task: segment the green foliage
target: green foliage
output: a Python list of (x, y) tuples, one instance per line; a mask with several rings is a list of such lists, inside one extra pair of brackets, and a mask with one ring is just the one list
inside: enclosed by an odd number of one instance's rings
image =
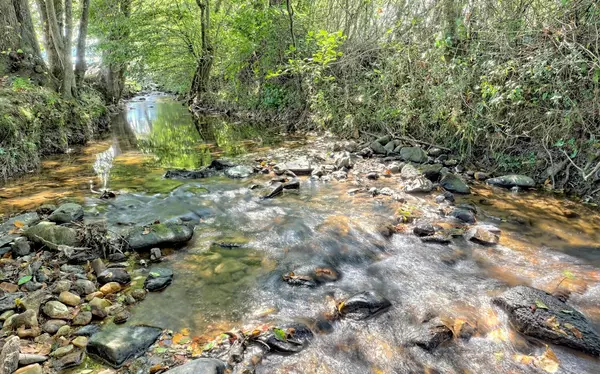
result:
[(30, 275), (26, 275), (28, 276), (24, 276), (19, 279), (17, 285), (20, 286), (30, 281), (33, 277)]

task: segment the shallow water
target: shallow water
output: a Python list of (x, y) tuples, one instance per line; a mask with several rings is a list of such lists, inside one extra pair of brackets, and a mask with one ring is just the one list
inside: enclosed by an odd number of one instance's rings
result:
[[(385, 239), (378, 232), (381, 222), (386, 222), (399, 211), (414, 211), (435, 203), (429, 198), (418, 197), (404, 204), (383, 197), (351, 196), (346, 192), (353, 187), (350, 183), (324, 183), (303, 179), (299, 193), (288, 193), (273, 200), (260, 200), (263, 191), (248, 188), (253, 184), (265, 184), (270, 177), (257, 176), (245, 181), (216, 177), (186, 182), (163, 180), (164, 168), (193, 168), (205, 165), (218, 155), (234, 156), (266, 147), (279, 140), (248, 126), (217, 121), (195, 124), (186, 108), (166, 97), (153, 97), (129, 103), (127, 110), (113, 121), (113, 139), (93, 145), (70, 156), (46, 161), (41, 173), (18, 180), (3, 189), (2, 208), (15, 210), (34, 207), (49, 200), (77, 199), (85, 203), (88, 220), (105, 220), (116, 230), (127, 225), (180, 219), (198, 222), (193, 240), (183, 248), (165, 251), (164, 262), (134, 272), (134, 286), (139, 286), (153, 266), (169, 267), (175, 271), (174, 283), (161, 293), (153, 293), (133, 308), (130, 324), (144, 323), (178, 331), (188, 327), (194, 335), (212, 337), (233, 327), (252, 326), (265, 322), (297, 320), (312, 324), (331, 312), (335, 301), (364, 290), (377, 290), (394, 304), (388, 312), (365, 322), (336, 321), (331, 331), (317, 335), (306, 350), (293, 356), (268, 356), (256, 373), (536, 373), (542, 370), (516, 362), (515, 354), (541, 355), (545, 344), (525, 339), (510, 328), (505, 314), (492, 304), (490, 299), (512, 285), (526, 284), (551, 292), (560, 287), (572, 291), (570, 301), (600, 328), (600, 217), (592, 209), (547, 195), (529, 193), (513, 194), (479, 185), (473, 195), (458, 201), (476, 204), (480, 221), (498, 225), (503, 231), (500, 245), (490, 248), (459, 240), (449, 246), (425, 244), (408, 232)], [(469, 322), (478, 331), (469, 341), (455, 340), (430, 354), (416, 347), (404, 347), (427, 315), (437, 315), (453, 327)], [(289, 286), (281, 281), (282, 274), (293, 271), (297, 274), (321, 265), (331, 267), (341, 275), (340, 280), (309, 289)], [(552, 345), (559, 360), (559, 373), (598, 373), (600, 360)], [(94, 189), (107, 188), (124, 191), (113, 200), (99, 200), (89, 189), (89, 179), (93, 179)], [(370, 183), (377, 187), (392, 186), (397, 182), (385, 178)], [(436, 222), (449, 227), (454, 223), (437, 217)]]

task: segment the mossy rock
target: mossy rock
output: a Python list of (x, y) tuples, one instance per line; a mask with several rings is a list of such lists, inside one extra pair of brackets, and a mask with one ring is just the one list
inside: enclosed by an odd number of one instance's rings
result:
[(140, 251), (141, 250), (148, 250), (155, 247), (159, 247), (159, 248), (168, 246), (181, 245), (189, 241), (193, 235), (193, 229), (185, 225), (181, 225), (172, 223), (146, 225), (133, 228), (126, 239), (127, 242), (132, 250)]
[(61, 245), (70, 246), (80, 246), (80, 242), (78, 239), (77, 231), (71, 228), (63, 226), (59, 226), (53, 223), (47, 222), (43, 222), (26, 230), (25, 235), (28, 239), (35, 243), (52, 247), (56, 250), (55, 246)]

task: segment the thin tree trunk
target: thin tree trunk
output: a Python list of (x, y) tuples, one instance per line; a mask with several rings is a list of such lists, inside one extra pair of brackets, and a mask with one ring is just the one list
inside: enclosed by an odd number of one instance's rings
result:
[(295, 52), (296, 49), (296, 41), (294, 31), (294, 23), (293, 19), (294, 13), (290, 0), (286, 0), (286, 3), (289, 20), (289, 24), (290, 32), (292, 40), (292, 44)]
[(73, 93), (76, 89), (72, 57), (72, 49), (71, 49), (73, 29), (72, 10), (72, 0), (65, 0), (65, 35), (63, 48), (64, 74), (62, 92), (63, 97), (68, 98), (73, 97)]
[(90, 0), (82, 0), (82, 11), (80, 19), (79, 36), (78, 34), (77, 49), (76, 61), (75, 74), (75, 79), (77, 87), (81, 88), (82, 86), (85, 74), (87, 68), (85, 58), (86, 46), (86, 42), (87, 32), (89, 20), (89, 8)]
[(211, 69), (213, 62), (213, 48), (209, 37), (210, 19), (210, 7), (209, 0), (195, 0), (201, 11), (201, 33), (202, 45), (201, 54), (197, 62), (196, 70), (192, 81), (191, 94), (192, 95), (194, 104), (199, 104), (205, 101), (205, 97), (208, 90)]
[(62, 81), (62, 66), (60, 60), (59, 53), (56, 49), (56, 47), (52, 37), (52, 32), (50, 28), (50, 22), (48, 17), (47, 8), (45, 0), (36, 0), (41, 23), (42, 23), (42, 31), (44, 47), (48, 60), (49, 66), (49, 70), (53, 78), (57, 81)]

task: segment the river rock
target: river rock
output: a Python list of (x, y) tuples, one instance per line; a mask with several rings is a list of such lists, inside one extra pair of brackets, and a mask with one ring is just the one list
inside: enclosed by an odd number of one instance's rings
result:
[(5, 311), (12, 310), (16, 309), (16, 300), (18, 299), (22, 299), (24, 295), (24, 294), (20, 292), (16, 292), (14, 293), (9, 293), (2, 296), (0, 296), (0, 313), (4, 313)]
[(217, 359), (209, 358), (200, 358), (189, 362), (181, 366), (168, 370), (163, 374), (225, 374), (225, 363)]
[(336, 155), (334, 159), (335, 166), (339, 169), (344, 168), (352, 168), (354, 165), (354, 161), (353, 161), (350, 153), (348, 152), (341, 152)]
[(425, 177), (433, 182), (437, 182), (439, 180), (441, 173), (440, 173), (443, 166), (440, 164), (434, 164), (430, 165), (423, 165), (419, 168), (421, 172)]
[(400, 156), (402, 160), (409, 162), (420, 163), (424, 163), (428, 161), (428, 157), (426, 152), (422, 148), (418, 147), (404, 147), (400, 149)]
[(435, 234), (435, 229), (431, 223), (427, 222), (422, 222), (424, 223), (418, 223), (413, 229), (413, 233), (417, 236), (421, 237), (430, 236)]
[(413, 179), (417, 178), (421, 175), (419, 171), (412, 165), (411, 164), (407, 164), (402, 167), (400, 176), (404, 179)]
[(405, 191), (408, 193), (427, 193), (433, 191), (433, 183), (428, 179), (424, 177), (420, 177), (408, 182), (405, 187)]
[(42, 367), (38, 364), (34, 364), (23, 367), (22, 367), (15, 371), (14, 374), (42, 374), (43, 372)]
[(74, 290), (80, 295), (84, 296), (92, 293), (96, 291), (96, 287), (94, 283), (88, 280), (84, 279), (80, 279), (76, 280), (73, 286)]
[(57, 206), (53, 204), (43, 204), (36, 209), (37, 214), (41, 216), (47, 216), (51, 214), (57, 209)]
[(44, 355), (34, 354), (20, 354), (19, 357), (19, 365), (24, 366), (25, 366), (37, 363), (42, 363), (48, 360), (48, 357)]
[(283, 281), (292, 286), (300, 286), (312, 288), (317, 286), (316, 282), (311, 276), (305, 275), (296, 275), (293, 273), (289, 273), (282, 276)]
[(470, 188), (460, 177), (456, 175), (451, 173), (447, 173), (441, 178), (440, 185), (445, 189), (452, 192), (462, 194), (470, 194)]
[(488, 184), (502, 187), (509, 188), (516, 186), (526, 188), (531, 188), (535, 187), (535, 181), (530, 177), (522, 175), (507, 175), (490, 179), (486, 179)]
[(89, 354), (103, 361), (116, 368), (120, 367), (128, 360), (142, 355), (158, 338), (162, 331), (160, 328), (145, 326), (128, 326), (115, 329), (109, 331), (105, 331), (95, 334), (90, 338), (86, 349)]
[(409, 340), (409, 345), (416, 345), (428, 351), (430, 351), (436, 348), (441, 344), (452, 339), (453, 335), (452, 331), (439, 320), (439, 318), (435, 318), (435, 319), (424, 324), (419, 332)]
[(53, 319), (46, 321), (42, 326), (42, 330), (52, 335), (56, 334), (58, 331), (60, 327), (67, 325), (67, 322), (62, 320)]
[(371, 143), (369, 147), (375, 154), (385, 155), (387, 154), (387, 150), (385, 149), (384, 145), (377, 141)]
[(89, 303), (90, 308), (91, 306), (91, 314), (99, 318), (105, 318), (108, 314), (107, 308), (112, 304), (107, 300), (101, 298), (95, 297)]
[(66, 203), (58, 207), (47, 219), (58, 224), (74, 222), (83, 219), (84, 213), (82, 206), (78, 204), (70, 203)]
[(450, 214), (450, 216), (455, 218), (463, 222), (467, 223), (472, 224), (476, 222), (475, 214), (470, 210), (458, 208), (453, 210)]
[(159, 291), (164, 289), (171, 284), (174, 275), (172, 270), (164, 268), (153, 268), (144, 283), (144, 288), (151, 292)]
[(192, 238), (193, 234), (193, 229), (186, 225), (182, 225), (173, 223), (159, 224), (150, 225), (145, 227), (139, 226), (133, 229), (127, 237), (126, 240), (129, 244), (130, 248), (137, 251), (146, 249), (150, 249), (154, 247), (161, 247), (184, 244)]
[(523, 334), (555, 344), (565, 346), (596, 356), (600, 356), (600, 335), (591, 323), (585, 316), (570, 305), (543, 291), (525, 286), (518, 286), (510, 289), (494, 299), (494, 303), (500, 306), (507, 313), (512, 324), (516, 330)]
[(110, 282), (105, 284), (98, 290), (101, 292), (105, 295), (109, 295), (121, 291), (121, 286), (119, 283), (115, 282)]
[(48, 301), (43, 307), (43, 311), (45, 315), (53, 319), (70, 319), (70, 315), (68, 307), (62, 303), (58, 301), (52, 300), (54, 301)]
[(85, 353), (82, 351), (76, 351), (63, 356), (58, 359), (53, 361), (52, 365), (55, 370), (60, 371), (70, 368), (78, 366), (82, 363), (85, 358)]
[(279, 183), (274, 184), (270, 191), (265, 195), (264, 194), (263, 199), (270, 199), (275, 197), (282, 193), (284, 188), (283, 187), (283, 183), (277, 182)]
[(79, 296), (68, 291), (64, 291), (60, 293), (59, 297), (59, 301), (66, 305), (75, 307), (81, 303), (81, 299)]
[(501, 231), (494, 226), (488, 225), (478, 225), (469, 229), (465, 234), (465, 239), (481, 244), (486, 245), (496, 245), (499, 241)]
[(185, 180), (190, 179), (198, 179), (205, 178), (211, 175), (210, 171), (205, 169), (201, 170), (194, 170), (178, 169), (173, 170), (169, 170), (165, 173), (164, 178), (167, 179), (181, 179)]
[(288, 190), (298, 190), (300, 187), (300, 181), (296, 178), (294, 178), (284, 183), (283, 184), (283, 189)]
[(52, 243), (51, 245), (61, 245), (77, 247), (81, 244), (77, 238), (77, 231), (71, 228), (63, 226), (59, 226), (52, 222), (42, 222), (25, 230), (25, 236), (34, 243), (42, 245)]
[(102, 272), (97, 278), (98, 282), (102, 285), (106, 284), (110, 282), (115, 282), (121, 285), (127, 284), (131, 282), (131, 277), (128, 272), (124, 269), (118, 268), (110, 268)]
[(281, 337), (277, 336), (273, 330), (261, 338), (262, 341), (267, 344), (272, 351), (285, 354), (295, 353), (299, 352), (306, 347), (315, 334), (305, 325), (301, 323), (287, 323), (289, 324), (279, 325), (278, 329), (283, 331), (286, 335), (285, 339), (281, 341)]
[(79, 311), (77, 315), (73, 318), (72, 325), (75, 326), (83, 326), (88, 325), (91, 321), (93, 317), (92, 313), (89, 311)]
[(74, 339), (73, 339), (72, 343), (75, 347), (82, 348), (86, 347), (88, 343), (88, 338), (84, 336), (79, 336)]
[(31, 248), (30, 244), (27, 240), (26, 238), (22, 237), (15, 239), (13, 243), (11, 245), (11, 250), (14, 258), (15, 257), (20, 257), (25, 256), (31, 253)]
[(391, 302), (382, 296), (372, 291), (364, 291), (351, 297), (341, 304), (338, 309), (343, 317), (358, 320), (368, 319), (386, 311), (392, 306)]
[(10, 336), (5, 342), (0, 353), (0, 373), (5, 374), (3, 373), (11, 374), (17, 369), (19, 360), (20, 350), (20, 341), (19, 337), (15, 336)]
[(72, 334), (76, 336), (81, 336), (90, 337), (97, 333), (101, 331), (101, 329), (99, 325), (95, 324), (92, 324), (81, 327)]
[(225, 174), (229, 177), (232, 178), (246, 178), (253, 174), (254, 173), (254, 169), (253, 168), (248, 166), (239, 165), (230, 168), (226, 170)]
[(274, 167), (274, 170), (277, 172), (283, 173), (288, 170), (297, 176), (310, 176), (314, 168), (311, 164), (307, 159), (299, 159), (283, 164), (279, 164)]

